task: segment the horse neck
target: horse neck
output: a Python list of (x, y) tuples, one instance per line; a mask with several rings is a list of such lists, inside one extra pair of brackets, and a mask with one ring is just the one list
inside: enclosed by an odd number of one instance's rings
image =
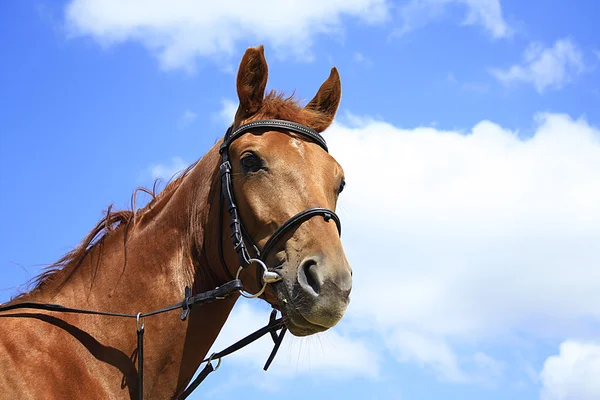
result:
[[(216, 240), (219, 195), (218, 184), (218, 151), (215, 145), (175, 187), (168, 188), (127, 225), (120, 226), (97, 243), (76, 269), (69, 266), (58, 272), (69, 277), (37, 293), (31, 293), (30, 300), (52, 302), (74, 307), (125, 313), (145, 312), (158, 309), (182, 300), (185, 286), (191, 286), (196, 293), (212, 289), (226, 281), (221, 270), (212, 271), (211, 267), (219, 268)], [(235, 302), (237, 294), (226, 299), (195, 307), (186, 321), (182, 322), (177, 311), (146, 318), (145, 352), (155, 355), (144, 364), (145, 391), (153, 393), (154, 398), (168, 398), (185, 387), (216, 338)], [(135, 348), (135, 328), (131, 321), (100, 319), (106, 317), (78, 319), (87, 332), (100, 338), (110, 337), (111, 342), (103, 344), (118, 348), (131, 355)], [(115, 335), (114, 330), (123, 330), (123, 335)], [(106, 330), (112, 330), (113, 334), (106, 336)]]

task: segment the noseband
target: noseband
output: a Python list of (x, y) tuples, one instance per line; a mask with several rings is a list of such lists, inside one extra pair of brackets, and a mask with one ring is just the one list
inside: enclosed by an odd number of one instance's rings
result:
[[(341, 222), (337, 214), (332, 210), (322, 207), (314, 207), (306, 209), (292, 216), (274, 231), (260, 251), (257, 246), (244, 228), (234, 198), (231, 174), (231, 164), (229, 156), (229, 146), (238, 138), (254, 129), (266, 128), (273, 130), (297, 133), (319, 145), (322, 149), (328, 152), (328, 148), (324, 139), (319, 133), (308, 127), (294, 122), (281, 120), (257, 120), (242, 125), (234, 131), (232, 125), (227, 131), (220, 147), (221, 161), (220, 169), (221, 183), (221, 193), (230, 216), (230, 227), (233, 246), (237, 253), (240, 266), (236, 278), (243, 269), (254, 263), (258, 265), (256, 276), (259, 292), (252, 295), (241, 291), (240, 293), (246, 297), (259, 297), (264, 291), (267, 284), (281, 280), (281, 276), (266, 267), (267, 256), (282, 236), (299, 225), (315, 216), (322, 216), (326, 222), (332, 219), (336, 224), (339, 233), (341, 236)], [(229, 279), (235, 279), (226, 264), (223, 253), (222, 236), (222, 222), (219, 222), (219, 253), (221, 264)], [(252, 246), (256, 258), (251, 257), (245, 242), (244, 237)], [(219, 217), (222, 221), (222, 214), (223, 202), (219, 202)]]

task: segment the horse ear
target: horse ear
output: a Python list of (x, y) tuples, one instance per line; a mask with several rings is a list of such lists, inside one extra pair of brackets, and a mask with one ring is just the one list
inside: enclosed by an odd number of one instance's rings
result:
[(336, 68), (333, 67), (327, 80), (322, 84), (314, 98), (304, 108), (319, 112), (323, 117), (314, 122), (311, 126), (314, 129), (319, 132), (323, 131), (332, 123), (338, 108), (341, 98), (341, 83), (339, 74)]
[(264, 48), (261, 44), (260, 46), (247, 49), (241, 61), (238, 72), (236, 85), (238, 96), (240, 103), (236, 115), (236, 121), (250, 117), (258, 111), (262, 105), (268, 77), (268, 68), (266, 60), (264, 56)]

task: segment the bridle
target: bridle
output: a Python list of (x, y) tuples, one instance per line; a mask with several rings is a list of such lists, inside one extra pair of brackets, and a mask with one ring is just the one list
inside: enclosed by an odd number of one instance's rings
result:
[[(315, 216), (322, 216), (326, 222), (333, 219), (336, 224), (339, 233), (341, 236), (341, 222), (335, 211), (321, 207), (315, 207), (304, 210), (291, 217), (275, 230), (263, 247), (261, 251), (244, 228), (234, 198), (231, 174), (231, 163), (229, 157), (229, 146), (238, 138), (254, 129), (267, 128), (273, 130), (282, 130), (299, 134), (315, 142), (328, 153), (328, 148), (323, 137), (314, 130), (303, 125), (294, 122), (281, 120), (256, 120), (242, 125), (233, 131), (233, 125), (229, 127), (220, 148), (221, 160), (220, 170), (221, 182), (221, 195), (223, 199), (219, 204), (219, 217), (222, 221), (222, 210), (224, 201), (230, 216), (230, 227), (233, 246), (237, 253), (240, 267), (235, 278), (237, 279), (241, 271), (253, 263), (257, 264), (257, 283), (260, 290), (255, 294), (249, 294), (241, 291), (242, 295), (249, 298), (258, 297), (264, 292), (267, 284), (281, 280), (281, 276), (267, 268), (265, 263), (268, 255), (280, 238), (287, 232), (307, 220)], [(222, 223), (220, 221), (219, 242), (219, 255), (222, 267), (229, 279), (234, 279), (224, 260), (222, 240)], [(252, 258), (245, 243), (244, 238), (252, 245), (256, 258)]]
[[(145, 313), (129, 314), (90, 310), (67, 307), (56, 304), (25, 302), (0, 307), (0, 312), (26, 308), (57, 312), (63, 312), (126, 318), (135, 318), (137, 335), (138, 387), (138, 399), (143, 400), (143, 336), (145, 328), (144, 318), (181, 308), (181, 321), (187, 319), (193, 305), (204, 304), (223, 299), (237, 291), (244, 297), (255, 298), (263, 294), (268, 284), (274, 283), (282, 279), (279, 274), (269, 269), (266, 265), (267, 256), (284, 234), (315, 216), (322, 216), (327, 223), (333, 219), (341, 236), (341, 221), (333, 210), (321, 207), (313, 207), (302, 211), (291, 217), (275, 230), (260, 251), (244, 228), (234, 199), (232, 180), (232, 170), (229, 154), (229, 148), (232, 142), (255, 129), (266, 128), (273, 130), (292, 132), (312, 141), (328, 152), (326, 143), (322, 136), (311, 128), (294, 122), (281, 120), (258, 120), (243, 124), (233, 131), (233, 125), (227, 130), (219, 150), (221, 155), (220, 173), (221, 189), (221, 198), (219, 202), (219, 235), (218, 242), (220, 263), (230, 281), (214, 289), (193, 295), (190, 287), (186, 287), (183, 301), (158, 310)], [(281, 318), (276, 318), (277, 312), (274, 308), (267, 325), (242, 339), (220, 352), (212, 354), (202, 362), (207, 364), (177, 399), (184, 400), (212, 372), (219, 368), (222, 358), (242, 348), (270, 332), (274, 346), (263, 369), (267, 370), (274, 358), (282, 342), (286, 329)], [(230, 216), (230, 225), (232, 242), (240, 265), (234, 278), (227, 266), (223, 251), (223, 229), (222, 225), (224, 204)], [(257, 282), (260, 289), (255, 295), (244, 291), (243, 284), (239, 278), (240, 272), (252, 264), (257, 264)], [(252, 249), (256, 256), (252, 257), (245, 242), (244, 238), (252, 245)], [(217, 361), (217, 366), (213, 368), (212, 361)], [(0, 317), (10, 317), (11, 314), (0, 315)]]

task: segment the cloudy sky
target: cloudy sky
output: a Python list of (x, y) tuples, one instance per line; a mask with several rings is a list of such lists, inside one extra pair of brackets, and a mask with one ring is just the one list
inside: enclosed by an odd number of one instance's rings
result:
[[(263, 43), (270, 70), (269, 87), (297, 94), (302, 101), (311, 99), (333, 65), (339, 69), (344, 91), (336, 123), (325, 133), (331, 152), (346, 170), (347, 187), (339, 204), (345, 250), (354, 270), (353, 300), (343, 321), (327, 333), (303, 339), (288, 337), (268, 374), (260, 369), (269, 351), (269, 339), (225, 360), (219, 373), (211, 375), (195, 396), (261, 398), (274, 395), (290, 399), (374, 398), (385, 399), (600, 399), (600, 208), (600, 46), (597, 23), (600, 5), (593, 1), (413, 0), (394, 2), (383, 0), (197, 1), (36, 0), (0, 3), (0, 211), (0, 303), (18, 292), (19, 286), (77, 244), (111, 203), (127, 208), (134, 188), (167, 178), (199, 158), (223, 133), (236, 107), (235, 72), (245, 48)], [(215, 347), (223, 347), (267, 321), (269, 308), (260, 302), (241, 299)]]

